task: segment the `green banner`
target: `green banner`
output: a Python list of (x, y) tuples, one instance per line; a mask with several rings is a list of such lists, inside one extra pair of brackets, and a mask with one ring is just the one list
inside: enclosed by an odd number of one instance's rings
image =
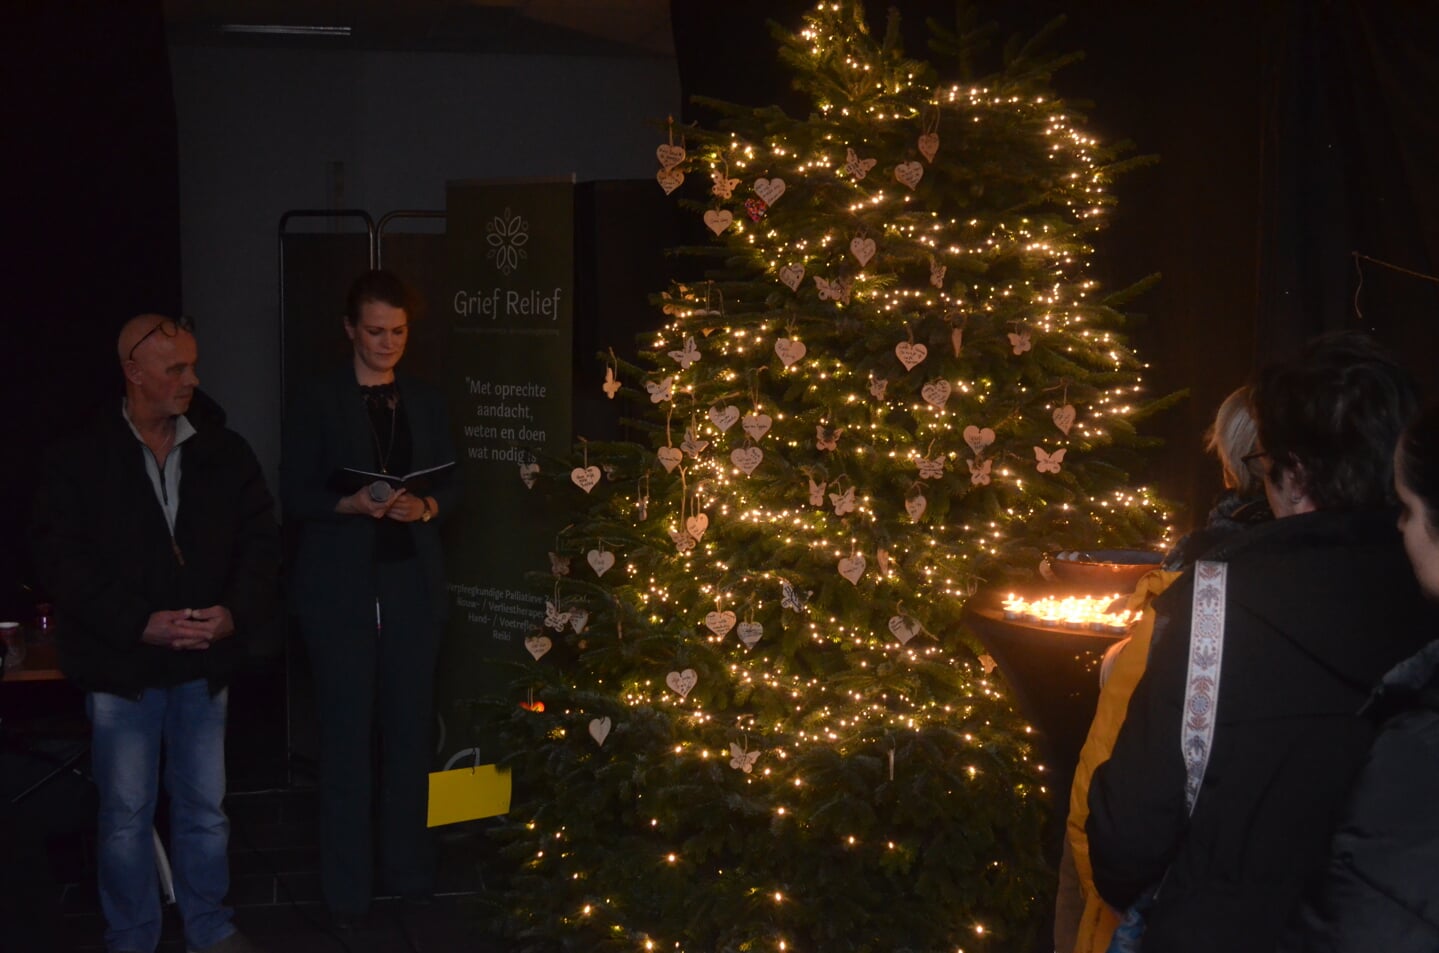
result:
[(450, 327), (442, 381), (449, 395), (464, 495), (463, 510), (447, 531), (447, 564), (452, 605), (435, 698), (445, 732), (441, 754), (448, 759), (478, 744), (485, 760), (494, 760), (475, 730), (470, 699), (507, 692), (511, 674), (498, 669), (495, 660), (525, 658), (524, 638), (540, 627), (546, 595), (525, 574), (546, 570), (559, 526), (552, 505), (524, 478), (537, 453), (566, 454), (571, 443), (574, 268), (574, 187), (568, 180), (517, 183), (453, 182), (447, 190), (447, 287), (431, 304), (432, 313)]

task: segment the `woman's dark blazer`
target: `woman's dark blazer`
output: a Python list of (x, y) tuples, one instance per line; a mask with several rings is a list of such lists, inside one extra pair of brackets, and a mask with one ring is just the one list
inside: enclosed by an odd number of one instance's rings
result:
[[(344, 494), (330, 487), (336, 471), (345, 466), (369, 471), (375, 468), (374, 436), (350, 366), (322, 377), (287, 408), (280, 477), (284, 522), (299, 529), (299, 542), (290, 577), (290, 606), (299, 617), (348, 625), (372, 624), (374, 619), (375, 526), (371, 517), (335, 513), (335, 506)], [(413, 443), (411, 473), (456, 460), (444, 397), (438, 390), (413, 378), (397, 374), (401, 409), (408, 423)], [(437, 519), (408, 523), (436, 620), (444, 619), (449, 604), (438, 526), (453, 513), (459, 498), (456, 474), (451, 470), (426, 493), (438, 502)]]

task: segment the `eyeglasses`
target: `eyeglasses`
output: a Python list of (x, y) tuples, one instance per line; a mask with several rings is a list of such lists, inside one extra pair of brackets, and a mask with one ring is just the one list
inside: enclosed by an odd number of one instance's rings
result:
[(166, 337), (174, 337), (181, 331), (193, 333), (195, 325), (194, 319), (187, 315), (183, 315), (176, 319), (166, 319), (159, 322), (142, 336), (132, 347), (127, 356), (127, 360), (133, 360), (133, 355), (138, 347), (152, 335), (159, 331)]
[(1247, 465), (1254, 461), (1269, 457), (1269, 454), (1265, 451), (1256, 451), (1240, 457), (1241, 462)]

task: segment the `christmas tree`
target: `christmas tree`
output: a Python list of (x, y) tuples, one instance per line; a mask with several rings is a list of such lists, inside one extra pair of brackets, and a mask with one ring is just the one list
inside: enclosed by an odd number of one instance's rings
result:
[(929, 64), (904, 56), (893, 16), (884, 38), (872, 37), (858, 3), (821, 3), (795, 36), (779, 31), (783, 59), (814, 106), (807, 118), (711, 103), (724, 117), (720, 130), (674, 129), (658, 150), (658, 182), (710, 227), (707, 277), (658, 294), (665, 318), (638, 365), (608, 358), (606, 392), (636, 395), (649, 442), (582, 444), (576, 461), (540, 466), (575, 519), (557, 543), (545, 627), (525, 642), (536, 662), (521, 677), (534, 703), (502, 720), (518, 797), (500, 836), (517, 867), (500, 916), (516, 948), (590, 950), (969, 950), (1025, 948), (1052, 878), (1040, 849), (1049, 796), (1031, 729), (1010, 708), (1001, 678), (962, 626), (962, 607), (980, 586), (1035, 567), (1045, 550), (1152, 542), (1160, 506), (1126, 474), (1140, 446), (1141, 368), (1119, 332), (1123, 317), (1087, 275), (1090, 236), (1102, 225), (1116, 163), (1049, 87), (1056, 61), (1013, 45), (993, 76), (964, 77), (984, 30), (936, 31), (936, 47), (954, 53), (962, 79), (943, 83)]

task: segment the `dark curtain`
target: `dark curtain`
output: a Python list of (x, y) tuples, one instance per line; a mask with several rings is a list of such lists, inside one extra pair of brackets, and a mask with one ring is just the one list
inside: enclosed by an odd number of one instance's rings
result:
[(176, 314), (181, 303), (176, 122), (160, 0), (124, 3), (58, 4), (24, 0), (6, 4), (0, 19), (0, 99), (4, 102), (6, 168), (3, 204), (8, 294), (3, 316), (6, 328), (5, 414), (0, 414), (0, 440), (7, 462), (0, 470), (0, 580), (0, 615), (28, 620), (35, 597), (21, 586), (33, 584), (25, 530), (39, 456), (50, 441), (93, 417), (103, 402), (121, 394), (114, 346), (120, 324), (142, 310)]
[(1439, 337), (1439, 187), (1439, 10), (1424, 4), (1378, 4), (1357, 0), (1294, 1), (1288, 12), (1286, 31), (1276, 52), (1276, 85), (1273, 112), (1266, 124), (1266, 205), (1260, 252), (1265, 264), (1258, 338), (1263, 355), (1282, 354), (1313, 333), (1338, 328), (1362, 327), (1396, 350), (1434, 393)]

